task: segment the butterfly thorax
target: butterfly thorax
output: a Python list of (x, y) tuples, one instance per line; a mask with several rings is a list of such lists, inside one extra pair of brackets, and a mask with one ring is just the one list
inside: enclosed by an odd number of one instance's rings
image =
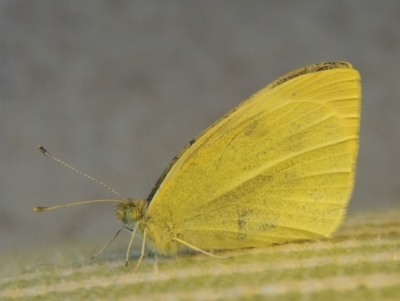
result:
[(117, 217), (119, 219), (125, 224), (129, 224), (130, 223), (139, 221), (144, 215), (145, 211), (147, 207), (147, 203), (146, 199), (139, 199), (135, 200), (127, 199), (129, 200), (124, 200), (116, 204), (114, 210)]
[(151, 250), (156, 253), (164, 255), (174, 255), (187, 248), (180, 243), (172, 241), (174, 237), (181, 237), (174, 227), (174, 223), (164, 219), (156, 219), (156, 221), (146, 213), (147, 207), (147, 200), (143, 199), (132, 200), (128, 199), (117, 203), (114, 210), (119, 220), (121, 220), (124, 224), (139, 223), (139, 232), (141, 236), (146, 228), (147, 233), (146, 246)]

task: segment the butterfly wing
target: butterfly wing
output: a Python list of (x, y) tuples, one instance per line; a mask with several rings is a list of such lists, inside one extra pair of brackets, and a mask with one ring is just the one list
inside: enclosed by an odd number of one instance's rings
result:
[(360, 115), (360, 80), (358, 72), (347, 63), (334, 62), (312, 65), (295, 71), (275, 81), (242, 103), (210, 127), (194, 140), (177, 156), (166, 170), (148, 199), (150, 203), (146, 215), (160, 228), (167, 227), (185, 241), (201, 249), (228, 249), (255, 246), (328, 236), (337, 228), (344, 215), (354, 185), (355, 165), (358, 149), (358, 134)]

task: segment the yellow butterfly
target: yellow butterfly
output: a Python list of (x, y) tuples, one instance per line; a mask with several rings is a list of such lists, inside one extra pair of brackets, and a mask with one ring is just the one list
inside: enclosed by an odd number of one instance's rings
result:
[[(252, 96), (221, 118), (188, 144), (172, 161), (162, 174), (147, 199), (129, 200), (96, 200), (66, 204), (71, 205), (104, 201), (116, 201), (115, 212), (123, 224), (134, 225), (126, 259), (128, 263), (129, 251), (136, 233), (143, 236), (141, 260), (147, 247), (157, 254), (172, 255), (190, 249), (211, 255), (208, 251), (253, 247), (263, 247), (274, 244), (327, 237), (338, 227), (343, 218), (354, 185), (355, 167), (358, 150), (358, 135), (360, 119), (360, 74), (347, 62), (326, 62), (305, 67), (292, 72), (278, 79)], [(36, 207), (34, 211), (44, 211), (64, 206)], [(43, 147), (42, 152), (51, 156)]]

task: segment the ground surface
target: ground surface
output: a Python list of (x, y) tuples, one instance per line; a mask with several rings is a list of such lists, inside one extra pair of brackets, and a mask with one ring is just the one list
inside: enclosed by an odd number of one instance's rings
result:
[[(10, 275), (26, 271), (20, 276), (0, 278), (0, 300), (44, 300), (84, 300), (88, 299), (107, 300), (156, 300), (262, 300), (266, 297), (270, 300), (368, 300), (400, 300), (400, 211), (391, 212), (363, 214), (348, 217), (339, 231), (330, 239), (311, 242), (294, 243), (260, 249), (240, 250), (224, 253), (233, 259), (221, 260), (202, 255), (182, 256), (175, 258), (158, 258), (156, 265), (154, 257), (146, 258), (136, 272), (133, 271), (137, 255), (133, 254), (131, 264), (127, 269), (124, 265), (124, 246), (116, 246), (106, 251), (101, 258), (91, 261), (89, 256), (99, 248), (88, 243), (65, 247), (58, 246), (44, 251), (32, 251), (14, 255), (6, 260), (1, 260), (1, 275)], [(25, 271), (37, 264), (51, 264), (38, 266), (34, 270)]]

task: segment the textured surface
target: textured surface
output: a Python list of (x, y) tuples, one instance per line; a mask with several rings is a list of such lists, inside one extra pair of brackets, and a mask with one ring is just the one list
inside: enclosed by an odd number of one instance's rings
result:
[[(54, 265), (40, 266), (19, 276), (7, 278), (0, 278), (0, 297), (2, 301), (21, 300), (59, 300), (169, 300), (262, 300), (266, 297), (270, 300), (400, 300), (400, 211), (350, 216), (332, 239), (300, 243), (294, 243), (260, 249), (239, 250), (223, 253), (234, 258), (226, 260), (211, 258), (204, 255), (182, 256), (175, 258), (159, 258), (155, 266), (153, 257), (144, 260), (138, 270), (133, 272), (134, 257), (128, 269), (124, 265), (124, 253), (126, 244), (107, 250), (102, 257), (90, 262), (89, 256), (98, 249), (89, 242), (65, 246), (58, 245), (46, 250), (33, 250), (19, 253), (7, 258), (1, 258), (1, 276), (19, 273), (36, 265), (47, 263)], [(5, 265), (6, 261), (13, 263)]]

